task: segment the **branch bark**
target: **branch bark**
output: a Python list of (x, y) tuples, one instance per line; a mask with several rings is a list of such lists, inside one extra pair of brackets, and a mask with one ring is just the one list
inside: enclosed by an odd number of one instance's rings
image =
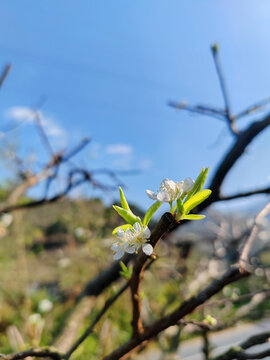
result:
[[(130, 281), (131, 295), (133, 310), (132, 323), (133, 333), (132, 337), (138, 338), (143, 331), (143, 326), (140, 314), (141, 314), (141, 303), (140, 286), (143, 276), (144, 271), (147, 261), (150, 258), (147, 256), (140, 250), (140, 254), (135, 263), (131, 279)], [(153, 231), (150, 238), (150, 243), (154, 248), (159, 240), (174, 226), (176, 222), (174, 218), (171, 213), (165, 213), (161, 218), (159, 222)]]

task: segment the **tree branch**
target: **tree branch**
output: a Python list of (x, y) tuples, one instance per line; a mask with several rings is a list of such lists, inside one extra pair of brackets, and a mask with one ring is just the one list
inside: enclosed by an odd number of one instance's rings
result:
[(269, 103), (270, 103), (270, 97), (268, 97), (250, 106), (246, 109), (245, 109), (236, 115), (234, 117), (235, 120), (237, 120), (248, 115), (257, 111), (262, 110), (262, 108)]
[(57, 351), (51, 350), (48, 348), (41, 349), (37, 349), (33, 348), (34, 349), (30, 349), (20, 352), (7, 355), (0, 355), (0, 359), (3, 360), (17, 360), (24, 359), (28, 357), (48, 358), (50, 358), (54, 360), (59, 360), (63, 359), (63, 355)]
[[(136, 338), (139, 337), (143, 330), (142, 320), (140, 315), (141, 313), (141, 302), (140, 285), (142, 280), (145, 267), (147, 260), (150, 258), (140, 250), (140, 254), (135, 263), (131, 279), (130, 281), (131, 295), (133, 310), (132, 322), (133, 334), (132, 336)], [(150, 238), (150, 243), (154, 248), (159, 240), (165, 235), (176, 222), (174, 218), (171, 213), (165, 213), (161, 218), (159, 222), (153, 231)]]
[(233, 195), (224, 196), (220, 196), (219, 200), (217, 201), (227, 201), (241, 198), (246, 197), (252, 196), (254, 195), (265, 194), (269, 194), (270, 192), (270, 187), (266, 187), (266, 188), (259, 189), (251, 191), (233, 194)]
[(256, 237), (258, 230), (259, 224), (262, 218), (263, 218), (269, 214), (270, 210), (270, 201), (259, 213), (256, 217), (255, 220), (254, 225), (250, 234), (245, 244), (240, 256), (239, 265), (242, 269), (243, 271), (247, 270), (247, 269), (249, 262), (249, 255), (251, 248), (252, 245)]
[(230, 348), (230, 349), (223, 354), (219, 355), (211, 360), (218, 360), (247, 359), (260, 359), (265, 358), (265, 357), (270, 355), (270, 349), (267, 349), (267, 350), (260, 353), (255, 354), (249, 354), (244, 352), (243, 350), (245, 350), (257, 345), (259, 345), (269, 341), (270, 337), (270, 331), (252, 336), (241, 344), (239, 346)]
[(249, 125), (247, 129), (242, 132), (238, 137), (227, 154), (222, 160), (215, 173), (213, 177), (209, 188), (212, 190), (212, 195), (198, 208), (203, 209), (212, 203), (218, 201), (222, 198), (221, 191), (221, 186), (224, 180), (228, 173), (237, 161), (243, 154), (248, 146), (254, 139), (258, 135), (270, 125), (270, 114), (262, 120), (256, 121)]
[(219, 279), (214, 281), (207, 287), (203, 290), (196, 296), (186, 301), (177, 309), (173, 312), (163, 317), (149, 326), (145, 328), (142, 334), (138, 337), (134, 337), (117, 349), (112, 353), (104, 358), (106, 360), (116, 360), (123, 359), (145, 341), (151, 339), (157, 335), (162, 331), (173, 325), (175, 325), (185, 316), (193, 312), (196, 308), (204, 303), (209, 299), (220, 291), (227, 285), (232, 283), (247, 276), (249, 276), (249, 272), (241, 272), (239, 267), (235, 266), (229, 270)]
[(6, 64), (0, 76), (0, 88), (2, 87), (11, 69), (12, 65), (9, 63), (10, 64)]

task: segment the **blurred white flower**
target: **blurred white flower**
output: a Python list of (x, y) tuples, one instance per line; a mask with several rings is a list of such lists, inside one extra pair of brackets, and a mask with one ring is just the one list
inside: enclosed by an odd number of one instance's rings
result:
[(1, 223), (6, 227), (10, 226), (13, 220), (13, 215), (11, 214), (3, 214), (0, 219)]
[(66, 258), (61, 258), (58, 262), (58, 266), (61, 268), (65, 268), (69, 266), (71, 262), (70, 259), (65, 257)]
[(33, 325), (36, 325), (42, 322), (43, 322), (43, 320), (40, 314), (38, 313), (35, 313), (31, 314), (28, 318), (28, 322)]
[(40, 301), (38, 305), (38, 311), (42, 313), (46, 313), (52, 310), (53, 306), (53, 303), (48, 299), (44, 299)]
[(74, 231), (75, 236), (79, 238), (85, 235), (85, 229), (81, 227), (77, 227)]

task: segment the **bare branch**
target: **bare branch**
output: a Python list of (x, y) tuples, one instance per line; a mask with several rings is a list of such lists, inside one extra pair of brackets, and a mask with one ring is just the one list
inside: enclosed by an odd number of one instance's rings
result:
[(232, 299), (230, 298), (226, 298), (217, 300), (204, 304), (205, 307), (211, 307), (228, 303), (235, 303), (243, 301), (248, 300), (254, 296), (258, 294), (265, 294), (266, 296), (270, 296), (270, 289), (261, 289), (263, 290), (258, 290), (253, 292), (241, 295), (236, 298)]
[(207, 116), (215, 118), (223, 121), (227, 121), (226, 116), (226, 112), (225, 114), (224, 110), (219, 109), (215, 109), (215, 108), (202, 105), (190, 105), (186, 102), (184, 101), (180, 102), (168, 101), (168, 106), (178, 110), (184, 110), (189, 112)]
[(238, 136), (239, 134), (238, 130), (236, 128), (234, 123), (234, 119), (232, 115), (228, 92), (226, 84), (225, 78), (221, 64), (220, 58), (219, 55), (218, 45), (216, 44), (211, 47), (211, 49), (212, 53), (220, 85), (221, 90), (223, 97), (224, 100), (226, 117), (228, 122), (229, 128), (234, 136)]
[(249, 260), (250, 259), (248, 259), (251, 247), (256, 237), (258, 230), (259, 224), (262, 218), (263, 218), (269, 214), (270, 210), (270, 201), (260, 212), (256, 217), (255, 220), (254, 225), (250, 234), (249, 238), (248, 238), (242, 251), (240, 256), (239, 265), (242, 269), (244, 271), (246, 271), (248, 266)]
[(245, 109), (236, 115), (234, 117), (235, 120), (237, 120), (241, 118), (251, 114), (257, 111), (263, 110), (266, 104), (270, 103), (270, 97), (268, 97), (250, 106), (246, 109)]
[(129, 286), (129, 282), (125, 283), (120, 289), (107, 300), (104, 305), (100, 312), (97, 314), (90, 325), (79, 338), (71, 347), (64, 356), (65, 360), (69, 359), (72, 354), (81, 344), (88, 336), (92, 333), (95, 326), (101, 318), (112, 305), (118, 298)]
[(266, 357), (270, 355), (270, 348), (265, 351), (258, 353), (249, 354), (244, 352), (244, 350), (251, 348), (251, 347), (269, 342), (270, 337), (270, 333), (269, 331), (267, 332), (252, 336), (237, 347), (233, 347), (227, 351), (223, 354), (216, 357), (212, 360), (221, 360), (244, 359), (261, 359)]
[(40, 111), (38, 110), (32, 110), (33, 112), (35, 123), (37, 127), (40, 137), (44, 144), (44, 146), (52, 157), (54, 157), (54, 152), (50, 142), (46, 133), (43, 127), (42, 120), (42, 115)]
[(225, 178), (231, 169), (235, 164), (239, 158), (243, 155), (247, 147), (255, 138), (259, 134), (264, 130), (270, 125), (270, 114), (262, 120), (254, 122), (248, 126), (246, 130), (242, 131), (241, 133), (225, 156), (222, 160), (215, 173), (211, 182), (210, 187), (212, 191), (211, 197), (206, 200), (199, 209), (204, 209), (212, 203), (216, 201), (219, 201), (222, 197), (220, 193), (221, 191), (221, 186)]
[(9, 63), (10, 64), (6, 64), (0, 76), (0, 88), (2, 87), (11, 69), (12, 65)]
[(56, 351), (52, 350), (48, 348), (41, 349), (37, 349), (33, 348), (34, 349), (29, 349), (24, 351), (12, 354), (6, 355), (0, 355), (0, 359), (5, 360), (17, 360), (24, 359), (28, 357), (48, 358), (50, 358), (54, 360), (59, 360), (63, 359), (63, 355)]
[(253, 196), (254, 195), (265, 194), (269, 194), (270, 192), (270, 187), (266, 187), (266, 188), (259, 189), (251, 191), (246, 192), (238, 193), (232, 195), (226, 196), (220, 196), (219, 201), (225, 201), (237, 199), (245, 197)]

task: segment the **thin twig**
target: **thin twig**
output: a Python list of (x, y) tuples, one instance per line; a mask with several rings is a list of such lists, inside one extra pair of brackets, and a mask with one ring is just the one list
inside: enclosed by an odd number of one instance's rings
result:
[(262, 110), (269, 102), (270, 104), (270, 97), (268, 97), (250, 106), (246, 109), (245, 109), (236, 115), (234, 117), (235, 120), (237, 120), (241, 118), (251, 114), (257, 111)]
[(224, 100), (226, 117), (228, 122), (229, 128), (234, 136), (238, 136), (239, 134), (236, 128), (234, 123), (234, 119), (232, 115), (228, 92), (226, 84), (225, 78), (221, 64), (218, 47), (217, 45), (213, 45), (211, 48), (215, 66), (219, 81), (222, 94)]
[(205, 329), (201, 332), (203, 340), (203, 344), (202, 351), (204, 355), (204, 359), (207, 360), (209, 360), (210, 352), (210, 344), (208, 336), (208, 330)]
[(0, 88), (2, 87), (11, 69), (12, 65), (9, 63), (10, 64), (6, 64), (4, 67), (0, 76)]
[(35, 123), (37, 127), (38, 131), (43, 142), (45, 147), (51, 156), (54, 157), (54, 151), (46, 133), (43, 127), (42, 115), (40, 111), (38, 110), (32, 110), (33, 112)]
[(270, 201), (259, 213), (256, 217), (255, 220), (254, 225), (251, 232), (249, 237), (246, 242), (240, 256), (239, 264), (240, 268), (244, 271), (246, 271), (249, 263), (248, 259), (251, 247), (256, 237), (261, 219), (268, 215), (270, 211)]
[(266, 352), (263, 352), (255, 354), (248, 354), (243, 351), (257, 345), (260, 345), (269, 342), (270, 336), (270, 331), (252, 336), (237, 347), (233, 347), (228, 350), (224, 353), (212, 359), (213, 360), (218, 360), (247, 359), (261, 359), (265, 357), (270, 355), (270, 349), (266, 350)]
[[(70, 348), (67, 352), (64, 357), (66, 360), (69, 359), (72, 354), (88, 336), (92, 333), (95, 326), (99, 321), (101, 318), (114, 303), (125, 290), (128, 289), (128, 288), (130, 284), (128, 280), (115, 294), (114, 294), (106, 301), (103, 307), (95, 317), (89, 326), (73, 345)], [(146, 269), (149, 269), (152, 264), (156, 259), (151, 259), (151, 261), (147, 263)]]
[(264, 188), (251, 191), (246, 192), (242, 192), (231, 195), (225, 196), (221, 195), (219, 201), (225, 201), (237, 199), (245, 197), (253, 196), (254, 195), (265, 194), (269, 194), (270, 192), (270, 188), (269, 186)]
[(270, 293), (270, 289), (261, 289), (263, 290), (258, 290), (253, 292), (241, 295), (233, 299), (229, 298), (225, 298), (216, 300), (211, 302), (206, 303), (202, 306), (207, 307), (211, 307), (220, 305), (228, 303), (235, 303), (244, 301), (249, 299), (258, 294), (264, 294), (269, 297)]
[(203, 105), (190, 105), (184, 101), (180, 102), (169, 101), (167, 105), (177, 110), (184, 110), (189, 112), (192, 113), (203, 115), (215, 118), (219, 120), (226, 121), (227, 121), (226, 117), (226, 113), (222, 110), (217, 109)]
[(56, 351), (49, 349), (50, 348), (38, 349), (33, 348), (27, 350), (16, 353), (5, 355), (1, 354), (0, 357), (1, 360), (20, 360), (29, 357), (48, 358), (50, 358), (54, 360), (59, 360), (63, 359), (63, 354), (60, 353)]
[(81, 344), (88, 336), (92, 333), (95, 326), (101, 318), (112, 305), (118, 298), (129, 286), (129, 282), (127, 282), (114, 294), (106, 301), (102, 309), (101, 310), (95, 317), (90, 325), (78, 339), (71, 347), (64, 356), (65, 360), (69, 359), (72, 354)]

